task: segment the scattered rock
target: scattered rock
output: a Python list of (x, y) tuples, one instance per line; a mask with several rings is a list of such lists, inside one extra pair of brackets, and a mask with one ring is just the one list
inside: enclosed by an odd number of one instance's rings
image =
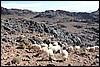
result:
[(12, 63), (8, 62), (4, 65), (10, 65)]
[(98, 39), (95, 43), (98, 47), (99, 45), (99, 41)]
[(95, 58), (99, 58), (99, 55), (96, 55)]
[(47, 64), (47, 66), (56, 66), (53, 64)]
[(37, 42), (31, 38), (28, 38), (29, 42), (30, 40), (32, 44), (35, 44)]
[[(26, 66), (27, 65), (32, 66), (36, 65), (37, 66), (44, 66), (42, 65), (50, 66), (63, 65), (61, 66), (68, 64), (68, 66), (77, 65), (84, 65), (82, 66), (92, 65), (99, 66), (99, 57), (98, 53), (99, 51), (99, 47), (94, 47), (98, 50), (95, 50), (94, 52), (94, 48), (90, 50), (81, 50), (84, 48), (97, 46), (97, 45), (99, 46), (99, 26), (98, 22), (99, 22), (98, 16), (99, 18), (98, 12), (95, 16), (95, 12), (93, 13), (77, 12), (79, 13), (74, 12), (70, 12), (62, 10), (58, 10), (54, 11), (52, 10), (48, 10), (44, 12), (33, 12), (28, 10), (14, 9), (8, 9), (1, 7), (1, 15), (2, 13), (1, 20), (1, 65), (4, 66), (13, 66), (11, 65), (17, 66), (22, 65)], [(50, 45), (48, 44), (53, 44), (52, 41), (56, 41), (58, 45), (59, 45), (58, 47), (54, 47), (58, 49), (60, 45), (62, 51), (62, 48), (64, 50), (65, 48), (68, 52), (69, 53), (65, 55), (67, 56), (62, 56), (61, 54), (59, 54), (63, 52), (59, 50), (57, 52), (53, 52), (51, 49), (52, 53), (50, 54), (54, 56), (52, 58), (50, 55), (46, 55), (50, 53), (49, 50), (50, 48), (47, 48), (47, 53), (45, 51), (41, 51), (40, 48), (41, 48), (41, 44), (43, 43), (47, 45), (47, 47)], [(80, 46), (79, 50), (74, 50), (74, 46)], [(69, 46), (73, 46), (70, 48), (72, 50), (68, 50)], [(24, 34), (22, 37), (18, 35), (23, 34)], [(41, 61), (37, 61), (38, 59), (42, 59)], [(18, 39), (15, 37), (19, 37)], [(61, 55), (61, 59), (59, 56)], [(28, 19), (29, 17), (31, 19)], [(20, 56), (21, 58), (21, 59), (19, 58)], [(67, 57), (67, 60), (64, 60), (66, 59)], [(64, 58), (63, 60), (62, 57)], [(32, 14), (32, 18), (31, 16)], [(51, 37), (52, 35), (52, 39)], [(9, 42), (9, 46), (8, 44)], [(56, 57), (57, 55), (58, 57)], [(28, 18), (27, 17), (28, 15)], [(72, 23), (69, 23), (70, 22)], [(50, 39), (52, 40), (49, 40)], [(25, 48), (27, 49), (24, 49)], [(90, 51), (92, 52), (89, 52)], [(22, 61), (24, 62), (21, 62)], [(51, 64), (52, 63), (54, 64)]]
[(2, 41), (7, 42), (8, 42), (8, 39), (6, 38), (2, 38)]
[(82, 28), (82, 26), (77, 25), (73, 26), (77, 28)]
[(44, 42), (42, 43), (46, 43), (48, 46), (50, 44), (50, 40), (46, 39), (42, 41)]
[(11, 62), (13, 63), (11, 64), (17, 64), (15, 63), (19, 64), (20, 62), (20, 58), (18, 57), (14, 57)]
[(68, 64), (68, 66), (73, 66), (70, 64)]

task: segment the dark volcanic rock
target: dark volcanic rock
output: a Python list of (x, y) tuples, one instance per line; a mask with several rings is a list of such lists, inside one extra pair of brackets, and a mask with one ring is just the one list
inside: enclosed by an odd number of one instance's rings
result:
[(47, 13), (45, 14), (39, 14), (34, 17), (35, 18), (39, 18), (37, 17), (44, 18), (42, 17), (49, 18), (53, 18), (55, 16), (50, 13), (49, 14)]
[(53, 64), (47, 64), (47, 66), (56, 66)]
[[(2, 29), (6, 30), (7, 33), (12, 34), (18, 34), (19, 32), (22, 33), (27, 32), (25, 31), (29, 30), (41, 33), (48, 33), (48, 35), (55, 35), (53, 36), (59, 40), (64, 40), (64, 41), (69, 43), (70, 44), (80, 44), (81, 42), (78, 37), (78, 40), (76, 36), (76, 38), (72, 38), (74, 37), (67, 32), (67, 31), (60, 29), (59, 29), (55, 26), (47, 26), (46, 24), (42, 23), (35, 22), (33, 21), (29, 21), (25, 19), (21, 18), (16, 19), (14, 18), (8, 21), (11, 23), (6, 22), (2, 22)], [(29, 38), (29, 39), (34, 45), (35, 41), (39, 43), (40, 42), (42, 41), (34, 38)], [(48, 45), (49, 43), (48, 41), (48, 43), (46, 42)], [(4, 25), (5, 28), (3, 28)]]
[(4, 30), (10, 31), (11, 29), (9, 27), (5, 26), (3, 26)]
[[(90, 22), (91, 23), (93, 20), (94, 22), (99, 22), (99, 9), (98, 10), (91, 13), (87, 13), (87, 12), (69, 12), (69, 11), (64, 11), (64, 10), (56, 10), (55, 12), (54, 10), (47, 10), (45, 12), (33, 12), (31, 10), (25, 10), (25, 9), (24, 10), (21, 10), (21, 9), (7, 9), (7, 8), (3, 8), (3, 7), (1, 7), (1, 14), (5, 15), (4, 14), (7, 14), (8, 15), (8, 14), (14, 15), (15, 14), (15, 15), (19, 15), (20, 17), (21, 15), (25, 15), (25, 14), (28, 15), (28, 14), (35, 14), (36, 16), (34, 16), (34, 18), (51, 18), (52, 19), (52, 18), (55, 18), (58, 19), (57, 17), (60, 16), (60, 17), (66, 16), (67, 17), (67, 16), (73, 17), (74, 19), (68, 19), (68, 18), (59, 18), (60, 21), (68, 21), (71, 22), (74, 21), (74, 22)], [(75, 17), (75, 18), (74, 17)]]
[(49, 13), (51, 13), (55, 11), (53, 10), (47, 10), (44, 12)]
[(29, 42), (30, 40), (32, 44), (35, 44), (36, 43), (35, 40), (31, 39), (33, 38), (28, 38)]
[(97, 33), (99, 33), (99, 28), (96, 28), (92, 27), (91, 29)]
[(93, 47), (95, 45), (88, 43), (83, 43), (85, 44), (81, 44), (80, 47), (84, 48), (85, 47)]
[(6, 8), (1, 7), (1, 14), (12, 14), (11, 11)]
[(99, 46), (99, 41), (98, 39), (95, 43), (95, 44)]
[(19, 15), (29, 14), (33, 14), (35, 13), (30, 10), (27, 10), (23, 9), (25, 10), (17, 9), (9, 9), (1, 7), (1, 14), (10, 15), (11, 15), (15, 14), (21, 16)]
[(44, 28), (44, 24), (40, 24), (36, 22), (33, 23), (29, 25), (29, 30), (41, 32), (39, 33), (43, 33), (44, 29), (43, 26)]
[[(37, 43), (37, 44), (40, 44), (42, 42), (42, 40), (40, 40), (38, 37), (33, 36), (31, 37), (31, 40), (33, 40), (31, 41), (32, 43)], [(32, 41), (33, 41), (33, 42)]]
[(6, 38), (2, 38), (1, 41), (8, 42), (8, 39)]
[(82, 26), (77, 25), (73, 26), (77, 28), (82, 28)]
[(45, 43), (49, 45), (50, 44), (50, 40), (46, 39), (42, 41), (44, 42), (42, 43)]
[(1, 42), (10, 42), (11, 39), (7, 37), (2, 37), (1, 40)]
[(53, 35), (56, 37), (60, 38), (64, 38), (65, 37), (64, 34), (66, 35), (66, 32), (63, 30), (57, 29), (52, 27), (46, 26), (47, 25), (40, 23), (42, 24), (35, 22), (29, 26), (29, 29), (33, 31), (37, 31), (41, 33), (45, 32), (48, 33), (52, 34)]

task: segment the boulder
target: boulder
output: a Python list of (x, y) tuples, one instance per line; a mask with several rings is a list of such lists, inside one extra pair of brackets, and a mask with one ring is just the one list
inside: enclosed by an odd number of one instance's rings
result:
[(44, 42), (42, 43), (46, 43), (48, 46), (50, 44), (50, 40), (46, 39), (42, 41)]

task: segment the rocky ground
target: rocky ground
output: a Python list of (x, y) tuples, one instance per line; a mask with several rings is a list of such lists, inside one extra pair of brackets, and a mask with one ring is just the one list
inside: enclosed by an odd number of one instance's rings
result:
[[(54, 15), (48, 15), (48, 11), (47, 10), (45, 15), (45, 13), (38, 13), (26, 15), (6, 15), (2, 14), (1, 17), (1, 66), (99, 66), (99, 49), (96, 49), (93, 51), (84, 50), (84, 48), (90, 47), (99, 46), (99, 23), (96, 21), (77, 21), (73, 21), (66, 19), (62, 19), (62, 14), (59, 17), (59, 12), (57, 15), (58, 17), (57, 17)], [(20, 44), (17, 39), (20, 35), (24, 35), (25, 37), (28, 41), (28, 45), (31, 44), (30, 46), (34, 45), (35, 44), (41, 45), (43, 43), (49, 44), (53, 42), (54, 41), (58, 43), (60, 43), (61, 48), (66, 47), (66, 49), (68, 52), (68, 58), (64, 61), (54, 61), (50, 59), (48, 59), (49, 57), (43, 53), (39, 53), (39, 49), (29, 48), (23, 48), (19, 47), (20, 45)], [(73, 49), (72, 51), (68, 51), (67, 48), (67, 47), (72, 46), (75, 48), (75, 46), (80, 46), (81, 48), (77, 50)], [(57, 59), (62, 59), (62, 57), (60, 53), (55, 53), (54, 57)], [(73, 19), (73, 16), (64, 16), (63, 14), (63, 17), (65, 17)], [(46, 60), (40, 59), (44, 57)], [(53, 14), (52, 12), (51, 14)], [(26, 46), (25, 44), (24, 46)], [(60, 12), (61, 14), (61, 11)]]

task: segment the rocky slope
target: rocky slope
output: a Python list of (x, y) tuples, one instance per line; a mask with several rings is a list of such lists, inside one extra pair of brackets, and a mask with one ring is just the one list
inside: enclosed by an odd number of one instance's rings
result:
[(29, 14), (33, 14), (35, 13), (30, 10), (27, 10), (23, 9), (25, 10), (19, 9), (9, 9), (1, 7), (1, 14), (10, 15), (11, 13), (11, 15), (15, 14), (20, 15)]
[(82, 12), (72, 12), (61, 10), (55, 10), (57, 11), (51, 10), (47, 10), (44, 12), (33, 12), (29, 10), (13, 9), (9, 9), (1, 7), (1, 14), (15, 14), (19, 15), (30, 14), (35, 14), (37, 15), (31, 18), (51, 18), (52, 20), (52, 18), (57, 20), (58, 19), (60, 21), (69, 21), (73, 22), (71, 21), (84, 22), (88, 22), (86, 21), (91, 22), (95, 21), (98, 22), (99, 20), (99, 9), (96, 11), (90, 13)]
[[(93, 51), (89, 50), (91, 51), (83, 50), (89, 47), (99, 46), (99, 23), (96, 22), (99, 22), (98, 16), (99, 18), (99, 10), (91, 13), (84, 13), (80, 12), (78, 13), (74, 12), (70, 12), (62, 10), (57, 10), (55, 11), (51, 10), (47, 10), (44, 12), (33, 12), (29, 10), (13, 9), (9, 9), (1, 7), (1, 65), (4, 66), (53, 66), (51, 65), (56, 66), (90, 66), (94, 65), (95, 66), (99, 66), (99, 51), (98, 49)], [(49, 57), (43, 53), (42, 55), (39, 49), (34, 47), (35, 48), (30, 48), (36, 44), (40, 45), (43, 44), (50, 46), (49, 44), (54, 44), (51, 42), (57, 42), (60, 47), (66, 49), (67, 52), (68, 50), (68, 59), (65, 61), (57, 62), (59, 61), (54, 61), (49, 58), (49, 60), (39, 60), (44, 57), (47, 58)], [(74, 46), (78, 46), (82, 47), (78, 50), (75, 50), (71, 51), (67, 48), (71, 46), (74, 48), (76, 47)], [(55, 54), (55, 58), (60, 58), (59, 56), (61, 55), (58, 50), (58, 53), (53, 53)], [(21, 35), (24, 35), (25, 42), (21, 41), (20, 40)], [(30, 46), (28, 48), (24, 48), (28, 45)], [(22, 48), (20, 47), (24, 47)], [(29, 43), (26, 43), (27, 42)], [(62, 59), (62, 56), (61, 57)]]

